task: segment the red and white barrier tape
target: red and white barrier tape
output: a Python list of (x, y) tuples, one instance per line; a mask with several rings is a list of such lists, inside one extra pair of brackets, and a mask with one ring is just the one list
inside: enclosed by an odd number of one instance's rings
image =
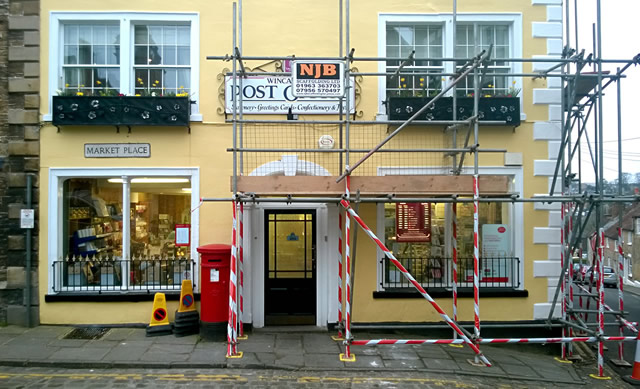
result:
[(474, 245), (474, 277), (473, 281), (474, 293), (474, 334), (478, 339), (480, 336), (480, 325), (479, 302), (479, 249), (478, 245), (479, 239), (479, 189), (478, 176), (477, 174), (473, 176), (473, 187), (474, 209), (474, 214), (473, 218), (474, 226), (474, 235), (473, 239)]
[[(600, 337), (567, 337), (565, 338), (485, 338), (481, 338), (477, 340), (477, 344), (502, 344), (525, 343), (535, 344), (538, 343), (573, 343), (577, 342), (590, 343), (598, 342)], [(407, 340), (385, 339), (374, 339), (372, 340), (355, 340), (351, 343), (357, 346), (370, 346), (383, 345), (406, 344), (415, 345), (424, 344), (462, 344), (466, 342), (462, 339), (413, 339)], [(637, 338), (633, 336), (605, 336), (600, 339), (604, 341), (635, 341)]]
[[(457, 205), (455, 202), (452, 205), (452, 256), (453, 278), (452, 282), (453, 302), (453, 320), (457, 322), (458, 319), (457, 314), (458, 297), (457, 294), (458, 264), (457, 237)], [(457, 337), (457, 333), (454, 331), (453, 335), (455, 339)]]
[(244, 336), (243, 323), (243, 301), (244, 279), (243, 269), (244, 265), (243, 260), (243, 222), (244, 204), (240, 201), (239, 208), (240, 206), (239, 219), (239, 239), (238, 243), (239, 275), (240, 273), (238, 293), (239, 295), (238, 299), (239, 303), (238, 328), (238, 336)]
[(343, 229), (342, 224), (342, 213), (340, 209), (338, 211), (338, 277), (338, 337), (343, 337), (342, 329), (343, 323), (342, 300), (342, 286), (343, 262), (342, 243), (343, 245), (342, 236)]
[[(622, 235), (622, 230), (619, 226), (618, 231), (617, 249), (618, 255), (618, 265), (619, 305), (619, 312), (624, 312), (623, 280), (624, 266), (623, 240)], [(619, 360), (624, 360), (624, 346), (621, 341), (618, 346)], [(619, 334), (622, 336), (624, 332), (624, 327), (622, 324), (619, 328)]]
[(234, 200), (232, 203), (233, 212), (232, 225), (232, 239), (231, 256), (230, 271), (229, 294), (229, 307), (228, 324), (227, 339), (228, 343), (227, 348), (227, 357), (235, 356), (237, 353), (237, 333), (236, 331), (237, 327), (236, 282), (237, 282), (236, 275), (236, 243), (237, 236), (236, 227), (237, 223), (236, 216), (236, 203)]
[[(346, 268), (345, 285), (345, 330), (345, 349), (344, 358), (348, 360), (352, 358), (351, 355), (350, 347), (352, 339), (351, 332), (351, 303), (350, 299), (351, 283), (351, 268), (350, 245), (350, 241), (351, 219), (348, 213), (345, 213), (345, 229), (346, 233), (345, 240), (345, 254), (346, 258), (345, 263)], [(348, 200), (350, 197), (350, 176), (347, 174), (345, 182), (346, 182), (345, 191)], [(345, 208), (349, 207), (349, 202), (344, 200), (341, 201), (347, 204)]]
[[(604, 278), (603, 270), (604, 264), (603, 258), (604, 254), (604, 229), (601, 227), (599, 232), (600, 238), (599, 246), (598, 283), (598, 293), (599, 297), (598, 312), (598, 325), (599, 323), (598, 333), (601, 337), (604, 336), (604, 284), (603, 286)], [(600, 341), (598, 344), (598, 377), (604, 377), (604, 344)]]

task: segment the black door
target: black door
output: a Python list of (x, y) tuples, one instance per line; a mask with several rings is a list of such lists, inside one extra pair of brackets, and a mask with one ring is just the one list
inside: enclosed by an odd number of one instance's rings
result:
[(316, 320), (316, 274), (315, 257), (316, 253), (315, 220), (315, 210), (267, 210), (265, 216), (265, 325), (314, 325)]

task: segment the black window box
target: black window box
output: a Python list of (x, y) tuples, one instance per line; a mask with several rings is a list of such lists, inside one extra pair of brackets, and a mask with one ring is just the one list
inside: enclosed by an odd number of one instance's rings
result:
[[(481, 97), (479, 100), (479, 121), (505, 121), (502, 125), (513, 126), (520, 126), (520, 101), (518, 97)], [(431, 100), (431, 97), (404, 97), (397, 96), (388, 98), (387, 105), (388, 115), (390, 120), (407, 120)], [(453, 120), (453, 97), (443, 97), (438, 100), (422, 114), (416, 119), (425, 121), (436, 120)], [(467, 119), (473, 115), (474, 97), (457, 97), (457, 120), (463, 120)]]
[(189, 127), (191, 103), (188, 97), (123, 96), (53, 96), (52, 123), (57, 126), (72, 125), (159, 126), (176, 126)]

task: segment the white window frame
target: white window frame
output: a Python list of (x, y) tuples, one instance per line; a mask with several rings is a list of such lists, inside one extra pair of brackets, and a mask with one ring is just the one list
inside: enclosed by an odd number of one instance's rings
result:
[[(378, 57), (386, 57), (386, 29), (388, 23), (437, 24), (444, 24), (444, 50), (443, 54), (445, 58), (454, 58), (453, 25), (453, 13), (435, 13), (433, 14), (380, 14), (378, 26)], [(522, 58), (523, 35), (522, 30), (522, 13), (457, 13), (457, 23), (505, 24), (510, 26), (510, 45), (511, 49), (510, 58)], [(386, 101), (386, 77), (379, 77), (378, 86), (378, 110), (377, 119), (387, 120), (386, 109), (382, 101)], [(511, 63), (511, 72), (516, 73), (522, 73), (522, 62)], [(387, 70), (386, 61), (378, 61), (378, 71), (383, 73)], [(445, 62), (445, 72), (452, 73), (455, 65), (453, 62)], [(522, 77), (514, 77), (516, 83), (513, 87), (522, 89)], [(526, 119), (525, 114), (521, 113), (521, 120)], [(521, 111), (523, 107), (523, 101), (520, 97)]]
[(130, 96), (134, 96), (134, 67), (133, 60), (134, 56), (133, 37), (134, 25), (149, 22), (184, 23), (189, 23), (191, 27), (190, 32), (191, 49), (190, 54), (191, 73), (190, 78), (190, 99), (196, 101), (192, 106), (191, 121), (202, 121), (202, 115), (199, 110), (200, 94), (199, 76), (200, 60), (200, 36), (199, 13), (168, 13), (146, 12), (67, 12), (51, 11), (49, 17), (49, 90), (47, 95), (49, 112), (42, 117), (46, 121), (52, 121), (52, 98), (60, 87), (58, 82), (62, 75), (63, 43), (61, 39), (64, 23), (97, 21), (102, 22), (118, 22), (120, 26), (120, 92)]
[[(521, 201), (512, 204), (511, 217), (509, 224), (512, 228), (512, 234), (511, 238), (513, 255), (520, 260), (518, 269), (520, 285), (513, 290), (524, 290), (525, 284), (524, 271), (524, 205)], [(524, 173), (522, 167), (506, 167), (497, 166), (493, 167), (478, 167), (479, 175), (500, 175), (513, 177), (510, 187), (512, 192), (522, 195), (524, 192), (524, 185), (523, 181)], [(378, 176), (397, 175), (428, 175), (448, 168), (444, 167), (378, 167)], [(385, 237), (384, 208), (384, 203), (378, 203), (377, 208), (377, 233), (380, 238)], [(444, 240), (447, 242), (445, 246), (445, 254), (450, 255), (448, 252), (452, 233), (450, 223), (446, 223), (445, 228)], [(377, 268), (377, 291), (384, 291), (384, 276), (379, 265)], [(461, 175), (469, 175), (473, 174), (473, 167), (462, 167)], [(381, 259), (384, 255), (382, 250), (377, 247), (377, 257)], [(450, 220), (450, 212), (446, 212), (446, 220)]]
[[(184, 177), (190, 179), (191, 191), (191, 209), (194, 210), (191, 215), (190, 257), (195, 263), (192, 273), (193, 281), (199, 292), (199, 257), (197, 251), (199, 244), (199, 223), (200, 175), (199, 168), (137, 168), (116, 167), (112, 168), (49, 168), (48, 223), (48, 238), (47, 242), (48, 248), (47, 252), (48, 264), (48, 294), (56, 294), (53, 288), (54, 280), (53, 263), (64, 256), (62, 238), (63, 225), (64, 221), (62, 216), (63, 202), (63, 183), (66, 179), (75, 178), (100, 178), (125, 177), (169, 177)], [(82, 288), (67, 287), (64, 292), (80, 292)], [(136, 293), (136, 290), (128, 290), (127, 293)], [(118, 293), (125, 292), (118, 289)], [(180, 290), (178, 285), (175, 290)]]

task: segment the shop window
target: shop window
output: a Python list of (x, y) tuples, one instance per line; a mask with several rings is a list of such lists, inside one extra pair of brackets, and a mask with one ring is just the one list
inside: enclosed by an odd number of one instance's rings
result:
[[(191, 278), (193, 268), (190, 233), (191, 222), (191, 180), (186, 177), (129, 177), (126, 186), (122, 177), (104, 177), (96, 178), (75, 177), (62, 180), (62, 197), (60, 214), (62, 228), (59, 239), (62, 255), (54, 261), (54, 291), (132, 290), (179, 289), (183, 279)], [(130, 234), (124, 234), (128, 223)], [(123, 200), (128, 198), (130, 203), (124, 205)]]
[[(451, 241), (453, 209), (451, 204), (417, 203), (409, 203), (400, 207), (396, 204), (386, 203), (384, 209), (385, 243), (394, 255), (424, 288), (451, 288), (453, 280), (452, 263), (453, 249)], [(513, 205), (508, 203), (480, 203), (479, 212), (479, 229), (478, 244), (480, 256), (480, 287), (499, 288), (514, 288), (519, 286), (519, 259), (514, 256), (512, 212)], [(474, 239), (473, 218), (473, 203), (456, 203), (457, 225), (457, 250), (458, 268), (457, 281), (459, 287), (471, 287), (473, 282)], [(384, 289), (410, 288), (411, 285), (387, 258), (381, 260)], [(403, 227), (406, 209), (424, 210), (420, 213), (412, 212), (416, 225), (410, 239), (402, 239), (406, 234)]]
[[(55, 64), (49, 68), (49, 96), (119, 96), (187, 96), (196, 103), (191, 106), (192, 120), (201, 120), (198, 111), (199, 55), (199, 19), (197, 14), (184, 13), (180, 14), (107, 12), (102, 13), (70, 12), (50, 12), (50, 63)], [(45, 115), (45, 120), (51, 120), (51, 115)]]

